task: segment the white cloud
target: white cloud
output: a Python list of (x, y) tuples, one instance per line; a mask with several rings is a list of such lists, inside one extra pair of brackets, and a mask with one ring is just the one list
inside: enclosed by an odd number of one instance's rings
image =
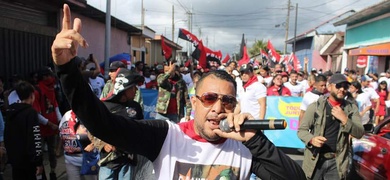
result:
[[(163, 34), (168, 38), (172, 38), (172, 5), (174, 5), (175, 11), (175, 40), (186, 49), (186, 41), (177, 38), (179, 28), (189, 29), (187, 23), (182, 21), (187, 19), (186, 11), (190, 11), (194, 12), (193, 19), (192, 33), (196, 35), (208, 43), (208, 47), (214, 50), (221, 50), (224, 55), (239, 51), (239, 46), (243, 32), (247, 41), (247, 46), (251, 46), (255, 40), (271, 40), (276, 49), (283, 51), (285, 36), (285, 26), (275, 27), (278, 24), (282, 24), (286, 21), (287, 11), (287, 0), (279, 1), (262, 0), (258, 1), (252, 0), (239, 1), (235, 0), (159, 0), (144, 0), (145, 16), (145, 25), (155, 30), (157, 34)], [(315, 27), (327, 20), (352, 9), (357, 11), (382, 1), (380, 0), (326, 0), (322, 1), (304, 0), (296, 0), (291, 2), (292, 7), (298, 2), (298, 20), (297, 35)], [(116, 17), (132, 25), (137, 25), (141, 24), (141, 4), (142, 0), (115, 0), (111, 2), (111, 14)], [(106, 6), (106, 0), (89, 0), (88, 3), (97, 8), (105, 12)], [(289, 38), (294, 37), (295, 8), (292, 8), (290, 15), (290, 23)]]

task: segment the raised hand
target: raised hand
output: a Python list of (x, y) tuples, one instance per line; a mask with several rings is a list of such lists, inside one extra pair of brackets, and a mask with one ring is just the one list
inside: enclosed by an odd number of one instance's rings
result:
[(55, 39), (51, 47), (53, 60), (56, 65), (62, 65), (68, 62), (77, 55), (77, 51), (79, 44), (83, 47), (87, 47), (88, 45), (85, 39), (80, 35), (81, 29), (81, 20), (76, 17), (73, 23), (73, 29), (71, 26), (71, 15), (69, 6), (66, 4), (64, 4), (63, 9), (63, 15), (64, 13), (62, 24), (62, 28), (61, 32), (57, 34)]

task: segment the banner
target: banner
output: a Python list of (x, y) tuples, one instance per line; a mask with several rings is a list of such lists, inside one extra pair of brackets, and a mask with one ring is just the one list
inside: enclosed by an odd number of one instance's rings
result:
[(299, 126), (300, 105), (302, 101), (302, 97), (294, 97), (272, 96), (267, 96), (267, 103), (266, 114), (265, 119), (285, 119), (287, 123), (287, 126), (285, 130), (265, 130), (264, 133), (276, 146), (280, 147), (299, 148), (304, 148), (304, 143), (299, 139), (297, 135), (297, 131)]
[(144, 115), (144, 119), (154, 119), (156, 115), (156, 107), (158, 95), (158, 91), (153, 89), (146, 89), (142, 88), (138, 90), (142, 91), (141, 92), (143, 103)]

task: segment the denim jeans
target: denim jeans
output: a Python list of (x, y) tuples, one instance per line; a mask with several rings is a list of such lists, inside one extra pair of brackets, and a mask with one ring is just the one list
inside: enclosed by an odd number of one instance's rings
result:
[(97, 180), (97, 175), (80, 175), (80, 166), (76, 166), (70, 163), (65, 162), (66, 171), (68, 178), (68, 180)]
[(173, 122), (177, 123), (179, 122), (179, 118), (177, 114), (163, 114), (157, 113), (155, 119), (169, 120)]
[(320, 158), (317, 163), (314, 173), (312, 177), (313, 180), (333, 180), (340, 179), (338, 173), (337, 169), (336, 160), (335, 158), (330, 159)]
[(131, 180), (132, 178), (133, 168), (134, 167), (129, 164), (125, 164), (115, 169), (108, 168), (105, 166), (101, 166), (99, 170), (99, 180), (101, 179), (102, 180)]

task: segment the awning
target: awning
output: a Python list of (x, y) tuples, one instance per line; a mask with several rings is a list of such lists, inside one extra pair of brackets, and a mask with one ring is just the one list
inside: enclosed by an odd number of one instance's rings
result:
[(386, 43), (384, 44), (374, 45), (370, 46), (353, 49), (349, 50), (349, 55), (354, 56), (364, 55), (379, 56), (390, 56), (390, 43)]

